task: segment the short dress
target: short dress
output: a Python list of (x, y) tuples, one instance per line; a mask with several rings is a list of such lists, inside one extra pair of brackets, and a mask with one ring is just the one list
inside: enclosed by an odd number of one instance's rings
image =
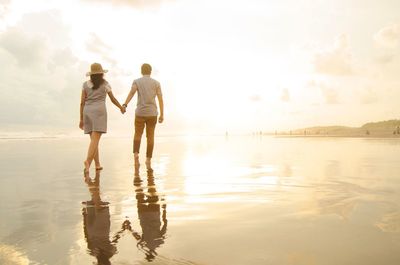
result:
[(89, 134), (95, 131), (95, 132), (106, 133), (107, 131), (107, 115), (105, 99), (106, 100), (107, 93), (111, 91), (111, 87), (107, 81), (104, 81), (97, 89), (93, 89), (93, 83), (89, 80), (85, 82), (84, 81), (82, 90), (86, 93), (86, 98), (83, 113), (84, 133)]

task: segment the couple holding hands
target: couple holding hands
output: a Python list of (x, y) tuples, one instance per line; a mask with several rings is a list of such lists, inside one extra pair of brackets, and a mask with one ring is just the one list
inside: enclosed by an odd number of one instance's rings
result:
[(107, 114), (105, 101), (108, 94), (112, 103), (119, 108), (122, 114), (124, 114), (129, 103), (135, 94), (138, 93), (137, 105), (135, 113), (135, 130), (133, 148), (135, 167), (139, 168), (139, 152), (142, 135), (145, 127), (147, 140), (146, 163), (147, 169), (151, 171), (151, 161), (154, 145), (154, 134), (157, 121), (158, 111), (155, 99), (157, 96), (160, 110), (160, 115), (158, 119), (159, 124), (163, 122), (164, 106), (160, 83), (156, 80), (150, 77), (153, 68), (148, 64), (142, 64), (141, 69), (142, 77), (133, 81), (130, 91), (126, 99), (124, 104), (120, 104), (113, 94), (110, 84), (104, 79), (104, 75), (107, 71), (102, 68), (101, 64), (97, 63), (92, 63), (90, 71), (85, 75), (90, 76), (90, 80), (83, 83), (80, 107), (80, 120), (79, 127), (83, 130), (85, 134), (89, 134), (91, 140), (89, 146), (86, 160), (84, 162), (84, 173), (86, 178), (88, 176), (90, 167), (94, 159), (96, 170), (103, 170), (99, 158), (99, 142), (102, 134), (107, 132)]

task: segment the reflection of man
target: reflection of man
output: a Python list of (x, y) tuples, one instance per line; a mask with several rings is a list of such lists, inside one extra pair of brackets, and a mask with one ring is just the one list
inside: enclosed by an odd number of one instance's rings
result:
[[(152, 171), (148, 171), (148, 192), (145, 194), (137, 178), (135, 179), (137, 206), (140, 223), (142, 230), (142, 234), (138, 243), (138, 244), (146, 254), (146, 259), (152, 262), (157, 254), (155, 250), (164, 243), (165, 236), (167, 228), (166, 209), (166, 205), (160, 205), (160, 200), (155, 187), (154, 178)], [(163, 208), (162, 219), (162, 223), (160, 219), (160, 208)]]
[(116, 248), (114, 244), (111, 243), (109, 238), (110, 228), (110, 215), (108, 205), (108, 203), (101, 201), (99, 188), (100, 180), (100, 171), (96, 171), (96, 176), (94, 181), (89, 178), (86, 179), (91, 196), (91, 200), (83, 203), (87, 206), (82, 209), (84, 232), (90, 254), (96, 257), (99, 265), (106, 265), (111, 264), (110, 259), (116, 252)]
[[(136, 188), (135, 192), (136, 194), (138, 214), (142, 231), (141, 235), (133, 229), (131, 222), (128, 219), (124, 221), (120, 230), (115, 235), (112, 242), (117, 243), (122, 236), (128, 231), (129, 231), (134, 238), (138, 241), (137, 246), (141, 251), (145, 253), (147, 261), (153, 261), (157, 255), (156, 250), (159, 247), (164, 243), (165, 236), (167, 228), (166, 209), (166, 205), (159, 206), (163, 199), (159, 200), (155, 186), (154, 179), (150, 169), (148, 172), (148, 193), (145, 194), (141, 185), (141, 179), (137, 175), (134, 180), (134, 184)], [(160, 209), (163, 208), (162, 219), (162, 223), (160, 219)]]

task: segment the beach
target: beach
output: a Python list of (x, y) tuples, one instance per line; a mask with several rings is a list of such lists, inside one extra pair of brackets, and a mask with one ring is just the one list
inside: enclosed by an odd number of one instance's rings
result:
[(85, 138), (11, 139), (0, 140), (1, 157), (0, 200), (0, 264), (96, 264), (101, 261), (105, 264), (144, 264), (150, 262), (154, 264), (300, 264), (332, 265), (337, 264), (374, 264), (400, 265), (400, 158), (399, 154), (400, 140), (395, 138), (294, 137), (256, 136), (156, 137), (152, 172), (145, 171), (144, 142), (141, 151), (141, 164), (139, 177), (134, 176), (132, 138), (103, 138), (100, 147), (100, 158), (104, 169), (96, 174), (93, 168), (90, 173), (91, 180), (85, 182), (82, 171), (89, 140)]

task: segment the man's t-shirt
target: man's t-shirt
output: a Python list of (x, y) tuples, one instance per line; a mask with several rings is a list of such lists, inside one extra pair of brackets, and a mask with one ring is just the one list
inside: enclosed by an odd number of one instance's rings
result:
[(138, 98), (137, 105), (135, 113), (138, 116), (158, 116), (157, 106), (155, 100), (155, 96), (162, 96), (161, 88), (159, 82), (152, 78), (148, 75), (144, 75), (144, 76), (140, 78), (133, 81), (131, 89), (131, 93), (136, 92), (138, 93)]

